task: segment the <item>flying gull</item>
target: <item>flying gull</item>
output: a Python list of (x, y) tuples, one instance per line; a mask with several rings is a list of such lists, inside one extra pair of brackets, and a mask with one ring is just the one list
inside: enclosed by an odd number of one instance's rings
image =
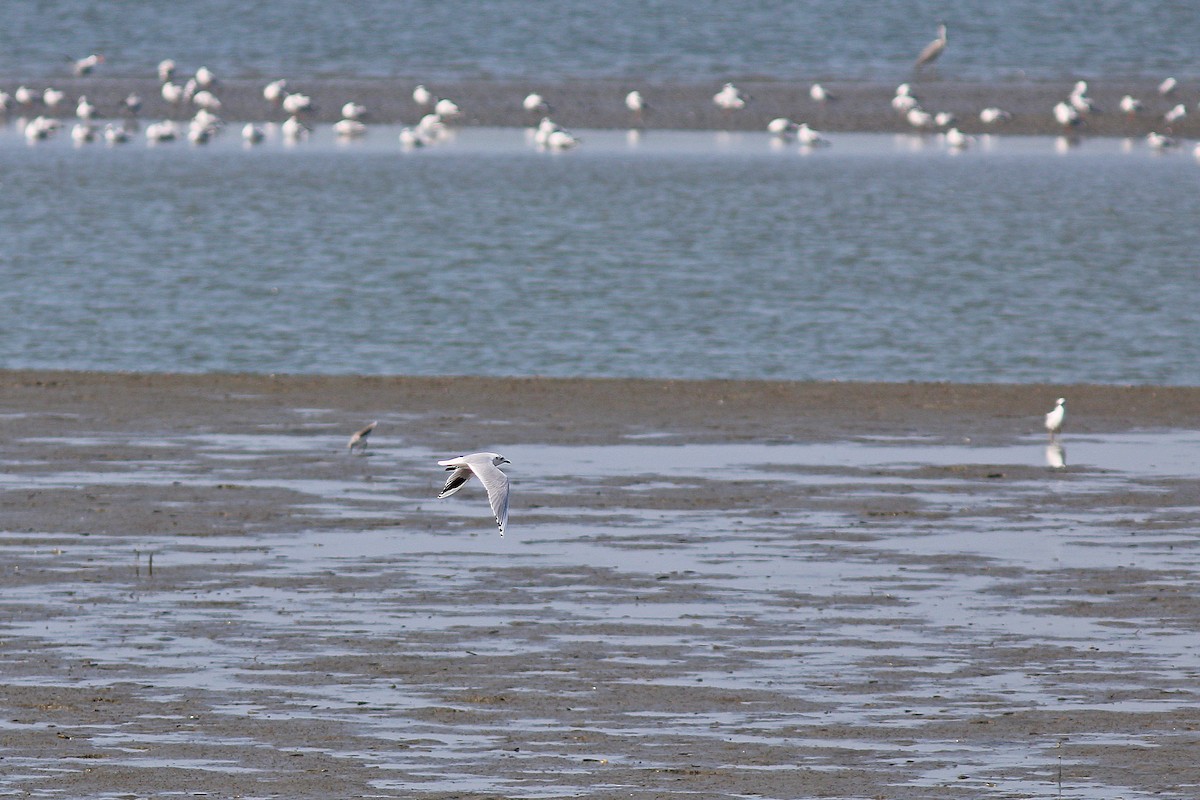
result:
[(455, 494), (468, 482), (472, 474), (478, 477), (486, 489), (491, 507), (502, 537), (507, 522), (509, 501), (509, 479), (499, 468), (500, 464), (512, 463), (501, 455), (489, 452), (481, 452), (437, 462), (451, 473), (444, 487), (438, 496), (439, 499)]

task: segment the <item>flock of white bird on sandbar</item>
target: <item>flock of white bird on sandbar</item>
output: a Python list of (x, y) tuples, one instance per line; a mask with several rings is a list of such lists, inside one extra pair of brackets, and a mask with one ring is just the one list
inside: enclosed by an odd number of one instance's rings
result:
[[(186, 125), (168, 119), (147, 124), (143, 134), (150, 145), (184, 139), (198, 146), (207, 143), (223, 131), (218, 79), (211, 69), (201, 65), (187, 81), (176, 82), (176, 61), (167, 58), (157, 65), (162, 100), (174, 107), (196, 109)], [(247, 147), (260, 144), (276, 131), (286, 145), (304, 141), (314, 129), (310, 120), (315, 108), (311, 96), (291, 89), (286, 78), (269, 81), (261, 91), (264, 101), (287, 117), (282, 123), (245, 123), (240, 134)], [(38, 92), (23, 85), (11, 93), (0, 91), (0, 113), (22, 112), (19, 125), (30, 144), (49, 139), (64, 126), (57, 116), (67, 98), (63, 91), (50, 87)], [(410, 96), (425, 113), (415, 125), (402, 127), (397, 137), (406, 151), (441, 142), (451, 137), (451, 127), (462, 113), (458, 103), (417, 84)], [(126, 143), (141, 129), (136, 120), (143, 100), (132, 92), (119, 103), (125, 121), (97, 125), (97, 107), (85, 94), (77, 98), (71, 137), (76, 146), (102, 140), (111, 145)], [(948, 111), (932, 112), (923, 107), (910, 82), (898, 85), (890, 105), (918, 133), (936, 133), (951, 151), (962, 151), (976, 140), (959, 129), (957, 115)], [(529, 131), (530, 140), (541, 150), (564, 151), (578, 147), (582, 138), (551, 119), (551, 105), (543, 95), (532, 91), (521, 101), (524, 112), (541, 118)], [(1076, 141), (1069, 135), (1099, 108), (1088, 95), (1088, 81), (1078, 80), (1066, 98), (1049, 109), (1062, 133), (1055, 144), (1063, 150)], [(775, 144), (794, 141), (806, 150), (830, 144), (828, 138), (805, 123), (778, 116), (766, 124)], [(341, 119), (331, 126), (338, 139), (354, 139), (367, 134), (368, 108), (352, 99), (341, 105)], [(1150, 132), (1144, 141), (1151, 150), (1163, 152), (1182, 146), (1170, 127), (1187, 117), (1187, 105), (1179, 102), (1163, 115), (1166, 133)], [(725, 83), (711, 101), (728, 118), (748, 107), (752, 98), (732, 83)], [(947, 47), (947, 26), (939, 24), (936, 37), (921, 50), (913, 65), (917, 73), (935, 63)], [(632, 131), (639, 131), (651, 106), (639, 90), (625, 93), (624, 101)], [(990, 128), (1012, 120), (1013, 113), (991, 105), (978, 111), (979, 123)], [(73, 61), (73, 72), (80, 77), (90, 75), (106, 58), (94, 54)], [(1121, 113), (1131, 117), (1144, 113), (1145, 103), (1127, 93), (1118, 104)], [(809, 97), (819, 105), (836, 101), (837, 95), (818, 82), (809, 89)], [(1161, 98), (1172, 98), (1179, 82), (1171, 76), (1156, 87)], [(40, 104), (47, 112), (26, 118)], [(1199, 142), (1192, 151), (1200, 159)]]

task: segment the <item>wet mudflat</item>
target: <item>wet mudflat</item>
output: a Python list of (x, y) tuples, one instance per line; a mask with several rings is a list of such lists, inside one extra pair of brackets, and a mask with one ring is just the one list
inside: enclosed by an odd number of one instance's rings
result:
[[(1144, 388), (569, 381), (292, 379), (6, 373), (0, 391), (0, 743), (0, 793), (25, 796), (468, 797), (1192, 797), (1197, 789), (1196, 679), (1200, 671), (1196, 482), (1200, 437), (1187, 422), (1200, 392)], [(513, 505), (508, 535), (499, 538), (478, 486), (440, 502), (438, 459), (486, 447), (512, 459)], [(1062, 452), (1049, 452), (1038, 414), (1061, 392), (1073, 402)], [(345, 454), (349, 432), (378, 417), (367, 456)]]

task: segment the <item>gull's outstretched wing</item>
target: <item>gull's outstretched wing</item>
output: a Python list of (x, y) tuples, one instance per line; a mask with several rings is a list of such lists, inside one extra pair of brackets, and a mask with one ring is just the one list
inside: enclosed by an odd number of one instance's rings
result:
[(446, 467), (452, 473), (449, 477), (443, 489), (438, 496), (439, 499), (447, 497), (456, 493), (467, 483), (473, 473), (470, 467), (464, 464), (454, 467)]
[(507, 522), (509, 502), (509, 478), (488, 459), (480, 463), (472, 463), (471, 467), (486, 489), (491, 507), (502, 536)]

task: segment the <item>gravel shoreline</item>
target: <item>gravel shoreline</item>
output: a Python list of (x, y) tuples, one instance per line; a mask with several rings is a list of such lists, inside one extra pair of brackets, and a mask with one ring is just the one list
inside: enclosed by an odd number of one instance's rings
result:
[[(726, 115), (714, 106), (711, 98), (720, 86), (608, 80), (574, 81), (570, 83), (485, 81), (427, 84), (434, 94), (453, 99), (463, 110), (455, 125), (521, 127), (535, 123), (541, 114), (526, 112), (520, 104), (527, 93), (537, 91), (551, 104), (553, 118), (565, 127), (583, 129), (619, 129), (764, 130), (769, 120), (784, 116), (821, 130), (890, 133), (912, 132), (914, 128), (890, 107), (896, 84), (820, 81), (837, 98), (821, 104), (808, 97), (812, 80), (778, 81), (739, 80), (736, 84), (753, 98), (744, 110)], [(1065, 131), (1054, 120), (1050, 109), (1072, 91), (1069, 82), (984, 84), (922, 79), (911, 84), (923, 107), (932, 113), (949, 112), (957, 116), (954, 124), (966, 133), (1057, 135)], [(1145, 81), (1116, 81), (1108, 85), (1093, 81), (1089, 93), (1099, 109), (1070, 135), (1137, 137), (1156, 130), (1182, 137), (1200, 137), (1200, 114), (1194, 113), (1170, 126), (1162, 115), (1179, 102), (1193, 110), (1200, 93), (1184, 87), (1168, 98), (1160, 97), (1153, 83)], [(316, 109), (308, 118), (315, 122), (336, 122), (343, 104), (352, 100), (368, 107), (368, 122), (414, 124), (427, 111), (410, 98), (417, 81), (372, 79), (323, 79), (291, 82), (289, 89), (312, 96)], [(95, 77), (25, 82), (37, 92), (49, 84), (67, 93), (57, 115), (73, 116), (76, 97), (85, 93), (105, 117), (120, 117), (120, 101), (132, 91), (144, 98), (141, 119), (188, 118), (194, 110), (165, 104), (155, 80)], [(228, 121), (283, 121), (284, 113), (261, 97), (266, 80), (229, 79), (215, 90), (222, 103), (220, 115)], [(639, 89), (651, 107), (636, 121), (622, 103), (626, 92)], [(1127, 92), (1141, 99), (1146, 107), (1134, 117), (1118, 112), (1119, 99)], [(980, 122), (979, 113), (985, 107), (998, 107), (1012, 113), (1012, 120), (988, 125)], [(12, 109), (8, 116), (47, 112), (40, 104), (24, 110)], [(0, 78), (0, 88), (12, 92), (23, 81)]]

